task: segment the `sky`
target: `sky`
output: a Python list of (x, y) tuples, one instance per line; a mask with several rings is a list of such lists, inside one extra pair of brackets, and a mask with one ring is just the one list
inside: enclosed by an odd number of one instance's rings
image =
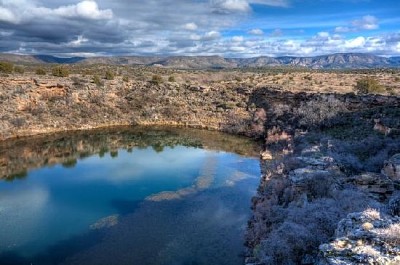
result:
[(313, 56), (346, 52), (358, 52), (386, 56), (400, 56), (400, 0), (395, 0), (0, 0), (0, 52), (20, 54), (48, 54), (62, 57), (79, 56), (111, 56), (134, 55), (161, 56), (200, 55), (205, 56), (216, 55), (235, 58), (265, 56)]

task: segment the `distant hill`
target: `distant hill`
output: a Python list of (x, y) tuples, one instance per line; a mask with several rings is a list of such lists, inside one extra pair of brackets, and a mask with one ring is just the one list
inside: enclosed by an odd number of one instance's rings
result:
[(311, 57), (295, 57), (291, 56), (277, 57), (268, 57), (264, 56), (252, 58), (225, 58), (218, 56), (172, 56), (168, 57), (156, 56), (126, 56), (104, 57), (94, 57), (88, 58), (80, 57), (62, 58), (49, 55), (22, 55), (0, 54), (0, 59), (17, 63), (44, 63), (73, 64), (77, 63), (82, 64), (103, 64), (126, 65), (133, 65), (154, 66), (179, 69), (220, 69), (270, 67), (288, 66), (295, 67), (302, 67), (316, 69), (348, 69), (387, 68), (396, 68), (400, 67), (400, 57), (383, 57), (369, 54), (355, 53), (339, 53), (335, 54)]

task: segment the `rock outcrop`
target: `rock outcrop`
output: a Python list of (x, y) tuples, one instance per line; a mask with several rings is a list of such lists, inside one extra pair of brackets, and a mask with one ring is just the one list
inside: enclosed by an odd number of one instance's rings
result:
[(368, 209), (363, 212), (349, 214), (346, 218), (339, 222), (335, 235), (336, 239), (332, 242), (328, 244), (324, 244), (319, 247), (321, 253), (321, 257), (317, 264), (322, 265), (368, 264), (385, 265), (391, 265), (400, 264), (400, 217), (395, 217), (382, 214), (378, 211), (373, 209)]

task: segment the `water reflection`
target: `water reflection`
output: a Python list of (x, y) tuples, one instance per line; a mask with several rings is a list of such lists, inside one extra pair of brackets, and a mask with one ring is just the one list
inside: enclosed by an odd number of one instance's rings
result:
[(123, 149), (128, 152), (132, 152), (134, 147), (141, 149), (151, 146), (154, 151), (161, 152), (166, 147), (173, 147), (178, 145), (230, 152), (246, 156), (257, 156), (259, 151), (259, 145), (251, 140), (235, 136), (215, 132), (191, 129), (156, 127), (119, 127), (105, 130), (85, 131), (75, 132), (25, 138), (0, 142), (0, 179), (12, 180), (17, 179), (22, 179), (26, 177), (29, 169), (38, 168), (60, 164), (67, 168), (71, 168), (75, 166), (79, 160), (90, 156), (96, 153), (101, 158), (109, 153), (112, 158), (118, 157), (118, 149)]
[(242, 237), (249, 212), (250, 198), (254, 194), (258, 181), (259, 169), (257, 159), (250, 156), (258, 154), (257, 144), (247, 139), (206, 131), (141, 127), (143, 128), (119, 128), (111, 130), (28, 138), (0, 143), (0, 177), (6, 181), (0, 181), (0, 264), (147, 264), (151, 265), (176, 264), (241, 264)]

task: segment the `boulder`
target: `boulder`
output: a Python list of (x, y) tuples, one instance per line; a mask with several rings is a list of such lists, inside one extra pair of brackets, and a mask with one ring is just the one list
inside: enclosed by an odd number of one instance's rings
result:
[(385, 161), (383, 169), (382, 168), (382, 173), (392, 179), (393, 181), (400, 182), (400, 154), (394, 154), (389, 160)]
[(383, 201), (390, 197), (394, 191), (394, 187), (393, 182), (388, 176), (382, 174), (367, 172), (362, 174), (351, 177), (349, 181), (356, 185), (358, 188), (368, 193), (370, 197), (371, 197), (377, 200)]
[(387, 216), (382, 214), (376, 210), (372, 209), (368, 209), (363, 212), (349, 214), (346, 218), (339, 222), (336, 232), (335, 239), (330, 243), (319, 246), (320, 254), (320, 259), (315, 263), (321, 265), (354, 264), (375, 264), (379, 265), (390, 264), (400, 264), (400, 247), (398, 243), (400, 239), (400, 218)]

